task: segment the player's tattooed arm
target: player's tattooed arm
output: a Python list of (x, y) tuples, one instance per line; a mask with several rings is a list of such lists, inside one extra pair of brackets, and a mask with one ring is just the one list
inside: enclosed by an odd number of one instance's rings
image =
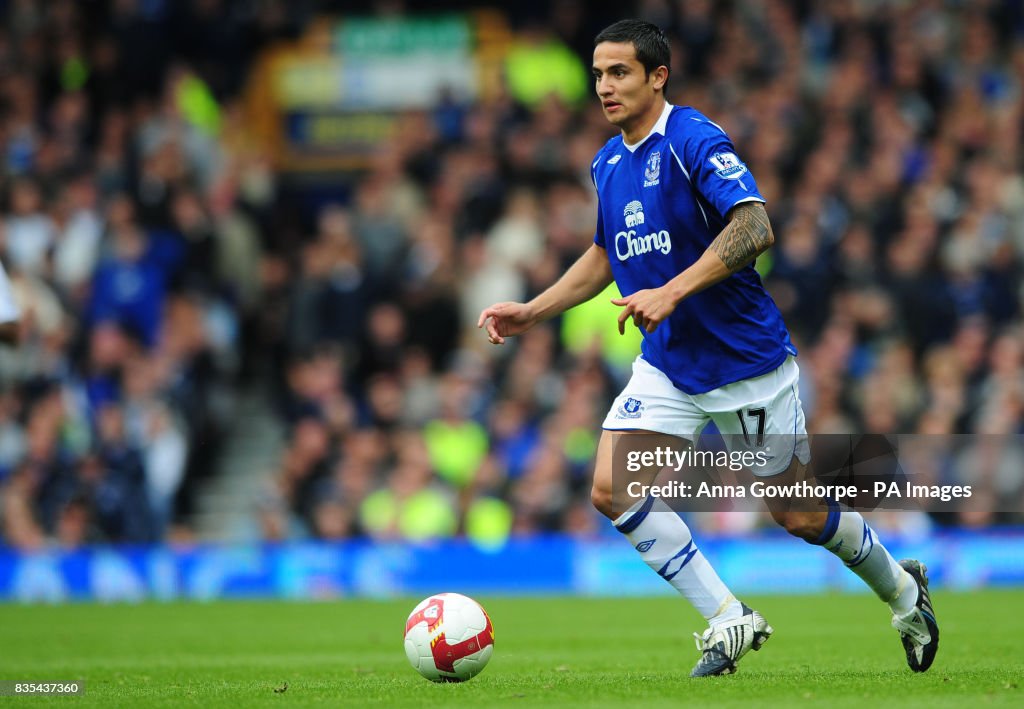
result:
[(768, 217), (763, 204), (759, 202), (747, 202), (736, 206), (732, 211), (732, 219), (712, 243), (710, 248), (719, 256), (731, 273), (737, 271), (770, 247), (774, 242), (774, 237)]

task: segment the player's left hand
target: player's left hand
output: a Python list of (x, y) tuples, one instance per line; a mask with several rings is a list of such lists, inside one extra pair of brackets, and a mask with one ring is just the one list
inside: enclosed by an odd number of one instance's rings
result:
[(657, 328), (675, 309), (677, 302), (668, 295), (663, 288), (640, 290), (628, 296), (611, 300), (612, 304), (624, 307), (618, 319), (618, 326), (620, 334), (625, 334), (625, 321), (631, 317), (636, 325), (649, 333), (653, 333)]

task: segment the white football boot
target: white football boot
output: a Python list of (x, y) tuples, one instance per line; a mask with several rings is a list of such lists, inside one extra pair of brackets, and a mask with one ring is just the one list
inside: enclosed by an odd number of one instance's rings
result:
[(698, 649), (703, 653), (701, 658), (691, 672), (691, 677), (715, 676), (735, 673), (737, 661), (752, 649), (758, 651), (773, 633), (773, 629), (761, 614), (743, 605), (743, 615), (739, 618), (711, 626), (701, 636), (694, 632)]
[(903, 559), (899, 563), (914, 579), (918, 586), (918, 599), (914, 609), (904, 616), (893, 616), (892, 625), (900, 634), (908, 665), (915, 672), (924, 672), (932, 665), (938, 648), (939, 638), (939, 629), (929, 593), (927, 571), (925, 565), (916, 560)]

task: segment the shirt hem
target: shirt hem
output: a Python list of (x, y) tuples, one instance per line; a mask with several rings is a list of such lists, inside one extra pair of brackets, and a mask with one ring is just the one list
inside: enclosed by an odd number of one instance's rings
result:
[(712, 380), (708, 383), (698, 383), (697, 387), (691, 389), (685, 387), (663, 368), (659, 366), (643, 353), (641, 355), (646, 361), (664, 374), (677, 389), (690, 396), (700, 395), (728, 385), (761, 376), (775, 370), (784, 363), (789, 356), (794, 356), (783, 346), (777, 356), (769, 361), (742, 371), (739, 375), (729, 378)]

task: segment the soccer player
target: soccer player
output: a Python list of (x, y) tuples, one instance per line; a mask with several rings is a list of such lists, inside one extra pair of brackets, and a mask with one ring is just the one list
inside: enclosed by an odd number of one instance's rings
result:
[[(628, 482), (612, 474), (612, 432), (664, 433), (694, 442), (709, 420), (728, 438), (755, 426), (758, 440), (766, 434), (788, 435), (789, 455), (776, 455), (758, 475), (792, 473), (810, 462), (803, 413), (799, 398), (796, 353), (780, 314), (751, 264), (775, 242), (758, 186), (724, 131), (694, 108), (669, 105), (664, 95), (671, 60), (668, 39), (657, 26), (639, 20), (623, 20), (604, 29), (595, 39), (592, 73), (606, 119), (621, 130), (595, 156), (590, 170), (600, 202), (594, 243), (552, 286), (528, 303), (502, 302), (484, 309), (478, 322), (494, 345), (597, 295), (614, 279), (621, 293), (620, 333), (630, 318), (644, 336), (641, 355), (634, 361), (632, 377), (607, 414), (597, 454), (592, 492), (593, 503), (635, 547), (644, 561), (696, 607), (710, 625), (697, 642), (702, 655), (691, 673), (692, 677), (734, 673), (738, 659), (768, 640), (773, 630), (764, 618), (735, 598), (696, 546), (686, 523), (660, 499), (647, 496), (616, 516), (611, 499)], [(924, 564), (914, 560), (895, 561), (860, 514), (829, 501), (817, 512), (771, 506), (772, 517), (790, 533), (835, 554), (889, 606), (912, 671), (928, 670), (938, 646), (938, 629), (929, 596)]]

